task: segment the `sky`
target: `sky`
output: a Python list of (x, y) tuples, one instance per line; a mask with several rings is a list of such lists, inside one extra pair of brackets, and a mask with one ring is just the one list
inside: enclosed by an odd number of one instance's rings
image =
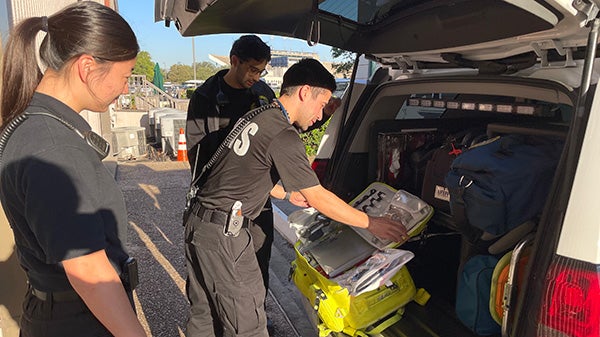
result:
[[(172, 22), (169, 28), (165, 26), (164, 21), (154, 23), (154, 0), (118, 0), (119, 13), (129, 22), (137, 37), (140, 49), (148, 52), (154, 62), (158, 62), (161, 68), (168, 69), (171, 65), (179, 63), (189, 65), (193, 64), (192, 37), (182, 37)], [(218, 34), (216, 35), (200, 36), (194, 37), (195, 53), (196, 62), (209, 61), (208, 54), (219, 55), (228, 55), (232, 44), (241, 34)], [(290, 38), (285, 38), (268, 35), (258, 35), (274, 50), (286, 50), (318, 53), (321, 61), (331, 61), (331, 47), (325, 45), (309, 46), (306, 41)]]

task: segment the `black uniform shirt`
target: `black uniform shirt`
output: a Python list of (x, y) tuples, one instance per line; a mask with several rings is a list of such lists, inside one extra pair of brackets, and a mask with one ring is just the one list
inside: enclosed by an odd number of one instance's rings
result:
[[(60, 261), (89, 254), (104, 248), (110, 260), (119, 274), (121, 263), (128, 257), (125, 251), (127, 216), (122, 193), (94, 150), (77, 134), (53, 118), (44, 116), (30, 116), (10, 137), (3, 154), (3, 165), (0, 172), (0, 197), (6, 214), (15, 234), (16, 249), (20, 263), (25, 270), (33, 287), (45, 291), (55, 291), (71, 289)], [(31, 112), (48, 112), (60, 117), (80, 130), (90, 130), (90, 126), (80, 115), (56, 99), (36, 92), (27, 110)]]
[(256, 218), (269, 196), (269, 193), (280, 178), (286, 191), (296, 191), (318, 185), (319, 181), (311, 167), (306, 156), (304, 146), (295, 127), (291, 125), (280, 109), (272, 108), (261, 113), (252, 119), (251, 123), (244, 129), (232, 144), (231, 148), (212, 168), (207, 180), (199, 194), (199, 200), (204, 207), (211, 209), (219, 209), (223, 211), (229, 211), (234, 202), (240, 200), (242, 204), (243, 215), (251, 219)]

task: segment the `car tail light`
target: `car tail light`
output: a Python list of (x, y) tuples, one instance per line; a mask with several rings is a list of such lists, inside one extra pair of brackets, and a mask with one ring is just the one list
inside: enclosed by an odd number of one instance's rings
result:
[(555, 257), (547, 274), (545, 291), (539, 321), (537, 336), (552, 337), (600, 337), (600, 266), (563, 257)]
[(313, 170), (316, 174), (319, 179), (321, 183), (325, 177), (327, 167), (329, 160), (327, 159), (314, 159), (311, 166)]

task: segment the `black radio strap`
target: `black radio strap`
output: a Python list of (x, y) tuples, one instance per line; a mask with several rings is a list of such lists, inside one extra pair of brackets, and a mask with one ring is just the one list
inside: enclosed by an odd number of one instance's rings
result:
[(195, 185), (206, 172), (220, 159), (224, 152), (226, 148), (231, 148), (233, 142), (245, 128), (255, 116), (269, 109), (275, 108), (280, 109), (279, 104), (275, 103), (271, 103), (250, 111), (240, 118), (236, 123), (232, 129), (224, 140), (219, 146), (215, 152), (207, 163), (202, 169), (199, 175), (193, 180), (191, 185)]
[(9, 139), (19, 125), (20, 126), (30, 116), (44, 116), (52, 118), (60, 122), (85, 140), (88, 145), (93, 148), (100, 158), (103, 159), (108, 155), (110, 147), (108, 143), (100, 136), (92, 131), (81, 131), (65, 120), (53, 114), (44, 112), (28, 112), (26, 111), (13, 119), (2, 132), (0, 136), (0, 166), (2, 165), (3, 159), (3, 153), (6, 145)]

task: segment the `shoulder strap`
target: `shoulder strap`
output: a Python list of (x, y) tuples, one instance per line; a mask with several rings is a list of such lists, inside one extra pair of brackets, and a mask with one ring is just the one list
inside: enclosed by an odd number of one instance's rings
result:
[(0, 136), (0, 165), (2, 164), (3, 158), (3, 153), (6, 145), (9, 139), (12, 135), (18, 126), (22, 124), (27, 118), (26, 113), (22, 113), (9, 122), (9, 124), (5, 127)]
[[(205, 82), (205, 85), (211, 85), (210, 94), (205, 97), (212, 97), (209, 100), (214, 106), (217, 113), (216, 116), (207, 116), (205, 117), (208, 133), (218, 132), (220, 128), (219, 124), (221, 112), (221, 106), (215, 99), (215, 95), (211, 94), (217, 86), (221, 91), (219, 81), (223, 78), (216, 75), (210, 78), (210, 82)], [(275, 98), (276, 98), (273, 92), (267, 84), (261, 81), (258, 81), (248, 89), (250, 94), (252, 95), (252, 99), (258, 103), (258, 107), (256, 109), (266, 106), (270, 106)], [(199, 181), (202, 175), (210, 166), (203, 168), (199, 175), (196, 177), (200, 146), (197, 147), (197, 152), (192, 175), (192, 186)], [(214, 154), (208, 162), (217, 162)], [(216, 149), (215, 154), (219, 152), (219, 148)], [(237, 137), (236, 134), (233, 138)]]
[(249, 89), (254, 98), (257, 102), (259, 106), (269, 104), (276, 98), (275, 94), (271, 88), (266, 83), (262, 81), (258, 81), (251, 87)]
[(219, 82), (220, 80), (219, 73), (218, 73), (208, 78), (200, 87), (199, 87), (194, 91), (194, 95), (198, 95), (205, 98), (209, 103), (209, 105), (216, 107), (217, 115), (213, 117), (209, 116), (205, 116), (206, 126), (208, 129), (209, 133), (211, 133), (218, 130), (219, 122), (220, 109), (219, 104), (216, 103), (215, 98), (219, 90)]
[(223, 142), (219, 146), (213, 155), (207, 163), (202, 169), (198, 177), (193, 177), (187, 194), (186, 195), (186, 204), (184, 210), (184, 224), (186, 223), (186, 219), (192, 207), (193, 201), (196, 197), (199, 189), (196, 185), (216, 162), (222, 157), (226, 148), (230, 148), (232, 143), (255, 116), (271, 108), (281, 109), (278, 103), (274, 102), (250, 111), (240, 118), (236, 123)]
[(217, 116), (206, 116), (206, 123), (209, 133), (211, 133), (219, 130), (219, 117), (221, 113), (220, 105), (216, 102), (216, 98), (217, 94), (220, 90), (220, 86), (219, 82), (222, 78), (219, 78), (218, 74), (211, 77), (197, 90), (201, 90), (201, 94), (207, 98), (210, 103), (208, 104), (214, 105), (217, 112)]
[(109, 144), (102, 137), (91, 131), (82, 132), (70, 123), (56, 115), (44, 112), (28, 112), (26, 111), (19, 115), (12, 120), (1, 133), (0, 138), (0, 165), (2, 164), (3, 158), (2, 158), (5, 147), (8, 141), (18, 126), (20, 126), (30, 116), (44, 116), (52, 118), (58, 121), (74, 132), (86, 141), (88, 145), (92, 147), (103, 160), (108, 155), (109, 151)]
[(213, 155), (207, 163), (202, 169), (199, 175), (192, 181), (191, 186), (193, 187), (201, 178), (221, 157), (226, 148), (231, 148), (232, 143), (242, 131), (250, 122), (251, 120), (259, 114), (265, 111), (273, 108), (280, 109), (280, 105), (274, 102), (268, 105), (264, 105), (256, 109), (250, 111), (240, 118), (236, 123), (232, 129), (224, 140), (219, 146)]

